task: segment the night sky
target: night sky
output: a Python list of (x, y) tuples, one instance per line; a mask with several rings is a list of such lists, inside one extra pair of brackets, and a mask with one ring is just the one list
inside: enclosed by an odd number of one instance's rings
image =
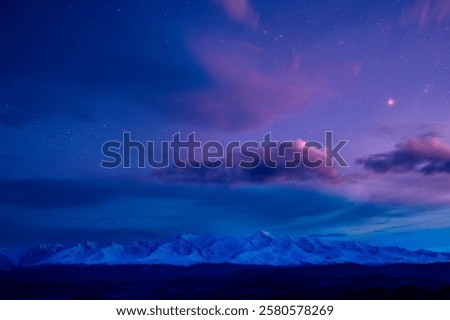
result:
[[(369, 243), (450, 251), (450, 0), (374, 1), (326, 0), (268, 1), (245, 0), (153, 1), (149, 0), (51, 1), (2, 0), (0, 6), (0, 247), (28, 247), (41, 243), (71, 243), (85, 240), (121, 242), (172, 236), (186, 232), (243, 235), (266, 229), (275, 234), (324, 236), (328, 238), (361, 240)], [(133, 139), (144, 141), (166, 141), (179, 131), (184, 137), (193, 131), (201, 141), (260, 140), (269, 131), (276, 140), (324, 141), (325, 131), (332, 131), (336, 140), (350, 140), (341, 153), (349, 164), (348, 168), (335, 167), (308, 173), (282, 170), (256, 175), (220, 170), (210, 174), (204, 170), (142, 169), (105, 169), (101, 167), (103, 142), (121, 139), (123, 132), (131, 132)]]

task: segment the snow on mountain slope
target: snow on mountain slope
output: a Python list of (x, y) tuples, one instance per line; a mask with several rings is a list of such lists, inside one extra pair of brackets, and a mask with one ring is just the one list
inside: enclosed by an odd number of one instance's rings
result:
[(327, 241), (302, 237), (274, 236), (263, 230), (249, 237), (231, 237), (208, 235), (183, 234), (171, 240), (162, 241), (137, 242), (129, 244), (120, 244), (116, 243), (102, 244), (91, 242), (83, 242), (73, 246), (66, 247), (59, 245), (53, 246), (41, 245), (23, 253), (18, 259), (12, 259), (5, 254), (0, 254), (0, 267), (6, 267), (12, 265), (14, 260), (16, 265), (23, 266), (29, 266), (49, 264), (156, 264), (189, 265), (203, 263), (232, 263), (239, 264), (285, 266), (289, 265), (355, 263), (373, 265), (396, 263), (423, 263), (450, 262), (450, 253), (431, 252), (426, 250), (412, 251), (396, 247), (377, 247), (358, 242), (346, 241)]
[(17, 265), (24, 266), (34, 265), (38, 264), (44, 260), (51, 257), (60, 252), (67, 249), (63, 246), (58, 244), (56, 245), (49, 245), (41, 244), (27, 251), (19, 257)]

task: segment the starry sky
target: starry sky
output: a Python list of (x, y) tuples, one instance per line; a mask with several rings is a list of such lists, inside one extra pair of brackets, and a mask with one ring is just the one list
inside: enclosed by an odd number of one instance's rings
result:
[[(0, 10), (0, 247), (27, 247), (40, 243), (69, 243), (86, 240), (121, 241), (166, 237), (186, 232), (243, 235), (264, 229), (277, 234), (306, 235), (363, 241), (374, 244), (403, 246), (412, 249), (450, 250), (450, 0), (317, 0), (258, 1), (254, 0), (128, 1), (114, 0), (44, 1), (2, 0)], [(185, 136), (193, 131), (201, 141), (259, 140), (269, 131), (276, 140), (324, 141), (325, 131), (333, 131), (335, 140), (349, 140), (342, 153), (349, 165), (311, 172), (278, 170), (244, 174), (239, 171), (223, 171), (155, 169), (105, 169), (99, 166), (104, 158), (100, 149), (107, 140), (121, 140), (123, 132), (131, 132), (134, 140), (161, 142), (178, 132)]]

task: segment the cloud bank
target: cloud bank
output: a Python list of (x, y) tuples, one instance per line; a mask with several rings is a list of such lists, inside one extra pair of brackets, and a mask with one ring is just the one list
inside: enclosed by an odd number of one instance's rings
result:
[(378, 174), (391, 172), (396, 173), (417, 172), (425, 175), (429, 175), (441, 173), (450, 173), (450, 145), (443, 142), (439, 137), (432, 136), (417, 138), (412, 138), (402, 143), (397, 144), (394, 150), (384, 153), (374, 154), (364, 158), (357, 159), (357, 163), (363, 165), (364, 168)]

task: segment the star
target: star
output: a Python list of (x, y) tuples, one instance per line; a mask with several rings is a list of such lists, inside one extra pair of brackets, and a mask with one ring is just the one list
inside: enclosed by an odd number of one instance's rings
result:
[(394, 99), (390, 98), (387, 100), (387, 105), (390, 107), (394, 106), (396, 103), (396, 101)]

